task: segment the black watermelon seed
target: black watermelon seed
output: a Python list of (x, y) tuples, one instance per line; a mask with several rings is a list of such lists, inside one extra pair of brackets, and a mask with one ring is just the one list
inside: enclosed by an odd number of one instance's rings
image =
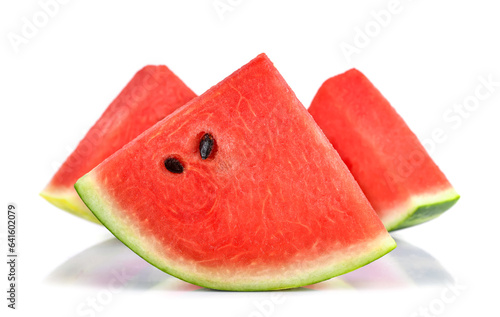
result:
[(164, 163), (166, 169), (171, 172), (177, 174), (183, 173), (183, 170), (184, 168), (180, 161), (178, 159), (171, 157), (170, 157), (166, 159)]
[(203, 160), (207, 159), (210, 155), (214, 146), (214, 140), (213, 136), (207, 133), (205, 133), (201, 139), (199, 145), (200, 155)]

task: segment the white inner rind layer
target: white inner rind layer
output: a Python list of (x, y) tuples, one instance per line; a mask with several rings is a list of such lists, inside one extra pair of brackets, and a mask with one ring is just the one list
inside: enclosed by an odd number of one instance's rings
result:
[[(387, 215), (380, 218), (388, 231), (399, 229), (405, 222), (408, 219), (417, 212), (418, 212), (419, 208), (434, 206), (438, 206), (445, 203), (455, 201), (460, 197), (453, 187), (444, 190), (428, 194), (415, 195), (398, 207), (380, 214)], [(416, 224), (425, 222), (435, 218), (442, 214), (447, 208), (426, 218), (420, 219)], [(404, 212), (400, 211), (404, 210)]]
[(236, 272), (223, 267), (215, 268), (208, 268), (197, 262), (168, 254), (168, 247), (158, 241), (154, 237), (142, 235), (140, 224), (135, 223), (122, 216), (124, 213), (116, 208), (113, 201), (92, 177), (91, 172), (80, 179), (75, 185), (76, 190), (88, 207), (103, 224), (121, 241), (141, 257), (156, 267), (169, 274), (196, 285), (223, 290), (253, 291), (292, 288), (312, 284), (352, 271), (373, 261), (386, 254), (396, 247), (396, 243), (386, 231), (382, 232), (377, 238), (360, 244), (350, 246), (316, 258), (290, 263), (284, 263), (282, 267), (269, 269), (263, 268), (251, 271), (244, 268)]
[(79, 217), (95, 223), (100, 224), (98, 220), (88, 208), (80, 198), (77, 193), (73, 188), (62, 190), (58, 190), (51, 187), (43, 190), (40, 195), (49, 202), (59, 208)]

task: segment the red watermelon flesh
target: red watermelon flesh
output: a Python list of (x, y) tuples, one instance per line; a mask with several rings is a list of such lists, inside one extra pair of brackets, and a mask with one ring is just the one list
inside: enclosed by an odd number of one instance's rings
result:
[(205, 287), (227, 290), (264, 290), (296, 287), (317, 282), (351, 271), (376, 259), (393, 249), (395, 244), (345, 165), (312, 118), (267, 57), (262, 54), (224, 80), (167, 117), (128, 144), (79, 180), (74, 186), (83, 200), (101, 222), (121, 241), (156, 267), (183, 280)]
[(170, 70), (165, 66), (146, 66), (137, 73), (109, 106), (56, 173), (40, 195), (56, 206), (82, 218), (99, 223), (94, 216), (81, 200), (74, 189), (74, 183), (82, 176), (100, 163), (111, 154), (136, 137), (142, 132), (193, 98), (195, 94)]
[(313, 100), (309, 111), (342, 158), (359, 184), (368, 199), (388, 230), (400, 229), (422, 223), (438, 216), (449, 208), (458, 200), (459, 196), (441, 171), (428, 154), (415, 135), (386, 99), (362, 73), (354, 68), (345, 73), (329, 79), (321, 86)]

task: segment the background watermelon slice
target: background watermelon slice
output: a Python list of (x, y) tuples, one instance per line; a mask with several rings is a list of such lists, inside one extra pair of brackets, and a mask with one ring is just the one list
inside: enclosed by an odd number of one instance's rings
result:
[(457, 202), (459, 196), (426, 151), (414, 134), (390, 104), (365, 76), (355, 68), (329, 79), (321, 86), (311, 104), (309, 111), (342, 158), (359, 184), (368, 199), (388, 230), (400, 229), (422, 223), (438, 216)]
[(142, 132), (193, 98), (195, 94), (171, 71), (164, 65), (158, 66), (147, 66), (137, 72), (128, 84), (108, 107), (56, 173), (45, 189), (41, 192), (41, 196), (56, 206), (82, 218), (98, 223), (98, 221), (81, 200), (74, 189), (74, 183), (83, 175), (88, 172), (110, 155), (137, 136)]
[[(128, 144), (79, 180), (75, 186), (82, 199), (104, 225), (119, 239), (139, 255), (160, 269), (183, 280), (205, 287), (228, 290), (264, 290), (296, 287), (317, 282), (351, 271), (376, 259), (393, 249), (395, 244), (345, 165), (319, 128), (267, 57), (262, 54), (199, 97), (194, 99)], [(214, 141), (207, 156), (206, 139)]]

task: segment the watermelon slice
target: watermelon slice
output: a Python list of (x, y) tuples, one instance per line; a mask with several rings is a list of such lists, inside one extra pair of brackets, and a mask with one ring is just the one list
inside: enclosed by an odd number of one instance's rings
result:
[(267, 57), (262, 54), (199, 97), (192, 100), (128, 144), (79, 180), (74, 186), (82, 199), (104, 225), (119, 239), (139, 255), (160, 269), (183, 280), (205, 287), (226, 290), (264, 290), (289, 288), (314, 283), (351, 271), (380, 257), (394, 248), (395, 244), (345, 165), (319, 128)]
[(356, 69), (351, 69), (345, 73), (329, 79), (323, 84), (312, 101), (309, 111), (342, 158), (359, 184), (368, 199), (388, 230), (395, 230), (419, 224), (437, 217), (456, 203), (459, 197), (445, 176), (433, 161), (417, 138), (391, 105), (364, 75)]
[(96, 166), (106, 158), (148, 128), (196, 96), (178, 77), (165, 66), (160, 66), (146, 66), (137, 73), (106, 110), (100, 118), (88, 132), (84, 138), (56, 173), (50, 182), (40, 195), (56, 206), (73, 214), (94, 222), (99, 222), (81, 200), (74, 189), (74, 183), (82, 176)]

